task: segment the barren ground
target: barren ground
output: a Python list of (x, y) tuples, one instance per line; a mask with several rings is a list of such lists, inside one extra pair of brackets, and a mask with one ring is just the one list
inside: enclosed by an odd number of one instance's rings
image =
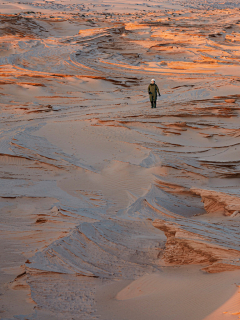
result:
[[(0, 231), (0, 285), (0, 318), (6, 320), (71, 320), (146, 320), (234, 320), (240, 318), (239, 292), (240, 276), (240, 188), (240, 90), (240, 4), (236, 1), (223, 2), (215, 1), (131, 1), (101, 2), (97, 0), (92, 2), (60, 1), (1, 1), (0, 13), (0, 123)], [(155, 78), (161, 92), (156, 109), (150, 109), (147, 88), (151, 78)]]

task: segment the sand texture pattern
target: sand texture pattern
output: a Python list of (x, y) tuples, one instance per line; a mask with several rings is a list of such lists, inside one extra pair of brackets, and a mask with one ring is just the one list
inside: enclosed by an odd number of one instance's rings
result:
[[(240, 228), (240, 20), (240, 5), (238, 1), (193, 0), (159, 1), (56, 1), (7, 1), (0, 6), (0, 176), (0, 253), (0, 318), (4, 320), (226, 320), (240, 319)], [(147, 89), (151, 78), (155, 78), (161, 92), (156, 109), (151, 109)]]

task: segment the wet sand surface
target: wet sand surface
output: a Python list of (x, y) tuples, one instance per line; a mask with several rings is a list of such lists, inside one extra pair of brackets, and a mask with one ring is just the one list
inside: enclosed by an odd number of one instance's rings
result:
[[(101, 2), (96, 0), (91, 2), (61, 1), (1, 1), (0, 16), (0, 108), (1, 112), (0, 141), (0, 206), (1, 212), (0, 219), (0, 318), (10, 320), (77, 319), (130, 320), (223, 320), (240, 318), (239, 292), (240, 280), (240, 170), (240, 130), (239, 126), (240, 104), (240, 6), (238, 1), (221, 2), (213, 1), (131, 1)], [(156, 109), (150, 109), (147, 88), (151, 78), (155, 78), (161, 92)]]

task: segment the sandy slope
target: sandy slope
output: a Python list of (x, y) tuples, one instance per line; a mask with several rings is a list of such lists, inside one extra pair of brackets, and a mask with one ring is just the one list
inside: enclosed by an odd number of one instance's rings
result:
[[(1, 123), (0, 130), (0, 166), (1, 170), (0, 199), (1, 216), (0, 225), (0, 285), (0, 318), (9, 320), (22, 319), (41, 320), (45, 319), (162, 320), (213, 320), (240, 319), (239, 297), (240, 267), (239, 245), (240, 197), (239, 157), (240, 145), (239, 114), (240, 104), (239, 85), (240, 40), (239, 3), (235, 1), (224, 2), (214, 1), (173, 1), (169, 2), (147, 1), (96, 2), (56, 1), (12, 1), (2, 2), (0, 20), (0, 96)], [(150, 108), (146, 89), (152, 77), (156, 78), (162, 95), (155, 110)]]
[[(234, 312), (239, 312), (239, 288), (229, 283), (233, 283), (234, 276), (228, 272), (223, 278), (222, 274), (206, 275), (200, 273), (192, 268), (176, 269), (166, 270), (163, 273), (146, 275), (132, 282), (116, 294), (120, 287), (119, 283), (104, 286), (97, 295), (97, 305), (104, 315), (104, 319), (150, 319), (206, 319), (228, 319), (227, 314), (232, 316)], [(235, 280), (239, 281), (239, 272), (235, 274)]]

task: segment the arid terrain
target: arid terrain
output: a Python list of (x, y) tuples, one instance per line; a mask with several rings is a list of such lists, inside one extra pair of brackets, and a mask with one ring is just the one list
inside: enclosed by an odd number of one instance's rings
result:
[[(83, 1), (1, 1), (0, 10), (0, 123), (0, 209), (0, 318), (6, 320), (233, 320), (240, 318), (240, 72), (240, 4), (237, 0), (227, 2), (194, 0), (188, 1)], [(156, 109), (150, 109), (147, 86), (154, 77), (161, 92)]]

